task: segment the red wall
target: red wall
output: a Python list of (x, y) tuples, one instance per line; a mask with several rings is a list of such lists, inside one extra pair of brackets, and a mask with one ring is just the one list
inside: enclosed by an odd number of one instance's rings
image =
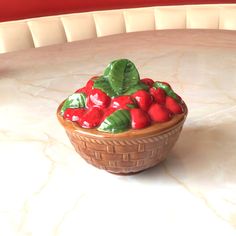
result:
[(162, 5), (169, 5), (190, 4), (213, 3), (236, 3), (236, 0), (173, 0), (0, 0), (0, 21), (4, 21), (35, 17), (49, 15), (54, 15), (64, 13), (80, 12), (87, 11), (100, 10), (113, 9), (126, 8), (147, 6)]

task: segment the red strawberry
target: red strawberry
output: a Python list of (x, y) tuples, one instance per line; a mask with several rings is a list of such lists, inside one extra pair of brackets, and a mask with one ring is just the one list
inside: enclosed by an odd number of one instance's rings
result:
[(86, 104), (88, 108), (95, 107), (99, 107), (104, 109), (105, 108), (109, 106), (111, 99), (108, 95), (99, 89), (92, 89), (88, 95), (86, 102)]
[(166, 97), (166, 101), (165, 105), (167, 109), (168, 109), (175, 114), (181, 114), (183, 111), (183, 107), (173, 98), (169, 96)]
[(78, 122), (81, 118), (85, 112), (86, 110), (83, 108), (67, 108), (65, 111), (63, 116), (64, 118), (65, 119), (73, 121), (77, 121)]
[(75, 91), (75, 93), (81, 93), (82, 92), (86, 94), (87, 96), (87, 91), (86, 87), (83, 87)]
[(153, 96), (155, 101), (160, 104), (163, 105), (165, 104), (166, 96), (166, 94), (164, 90), (160, 88), (157, 88), (157, 89), (153, 87), (154, 88), (150, 88), (150, 91), (149, 89), (151, 95)]
[(152, 79), (148, 78), (144, 78), (140, 80), (142, 81), (140, 82), (142, 82), (150, 87), (152, 87), (152, 86), (154, 82)]
[(103, 115), (103, 110), (97, 107), (93, 107), (85, 113), (81, 119), (79, 120), (79, 124), (84, 128), (93, 128), (97, 126), (101, 123)]
[(94, 81), (99, 78), (99, 76), (95, 76), (91, 78), (86, 84), (86, 86), (79, 89), (75, 91), (75, 93), (79, 93), (82, 92), (86, 94), (86, 95), (93, 89)]
[(132, 95), (132, 96), (136, 101), (138, 105), (142, 110), (147, 111), (148, 111), (149, 108), (153, 101), (152, 97), (149, 93), (144, 90), (139, 90), (133, 94)]
[(114, 108), (121, 109), (128, 109), (136, 107), (136, 105), (134, 101), (131, 96), (127, 95), (124, 95), (116, 97), (111, 100), (111, 104), (110, 106)]
[(151, 121), (150, 118), (146, 112), (138, 108), (135, 108), (130, 110), (131, 118), (131, 124), (133, 129), (141, 129), (146, 127), (150, 125)]
[(89, 92), (93, 89), (94, 81), (100, 77), (98, 76), (93, 76), (86, 84), (86, 88), (87, 92)]
[(159, 104), (155, 103), (156, 104), (152, 104), (148, 112), (149, 115), (153, 121), (158, 122), (165, 122), (170, 120), (172, 116), (171, 112), (166, 108), (163, 106)]

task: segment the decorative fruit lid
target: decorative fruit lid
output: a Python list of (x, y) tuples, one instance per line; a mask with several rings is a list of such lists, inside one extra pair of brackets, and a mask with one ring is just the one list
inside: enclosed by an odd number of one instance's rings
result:
[(87, 83), (85, 87), (79, 89), (65, 100), (60, 108), (60, 115), (63, 119), (74, 123), (83, 129), (92, 129), (102, 132), (115, 134), (130, 130), (144, 129), (153, 125), (157, 126), (166, 123), (175, 124), (174, 120), (180, 119), (186, 111), (186, 107), (180, 96), (176, 94), (169, 84), (165, 82), (155, 81), (149, 78), (140, 79), (139, 73), (133, 62), (127, 59), (120, 59), (112, 62), (105, 68), (103, 75), (92, 77)]

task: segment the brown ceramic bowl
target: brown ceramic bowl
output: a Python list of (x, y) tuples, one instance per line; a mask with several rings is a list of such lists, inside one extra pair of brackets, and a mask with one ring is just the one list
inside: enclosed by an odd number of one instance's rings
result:
[(99, 168), (115, 174), (133, 174), (147, 169), (156, 165), (165, 159), (168, 153), (174, 145), (178, 138), (182, 129), (185, 120), (187, 115), (187, 108), (184, 103), (184, 113), (179, 115), (175, 115), (173, 119), (167, 122), (154, 124), (144, 129), (136, 130), (131, 129), (123, 133), (113, 134), (101, 132), (94, 129), (85, 129), (80, 127), (74, 122), (66, 120), (59, 114), (63, 103), (58, 107), (57, 114), (58, 120), (62, 125), (75, 149), (80, 155), (83, 158), (89, 163)]

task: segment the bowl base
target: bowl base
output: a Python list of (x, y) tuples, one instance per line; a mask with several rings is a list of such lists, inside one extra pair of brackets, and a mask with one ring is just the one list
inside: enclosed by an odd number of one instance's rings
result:
[(136, 172), (122, 173), (123, 172), (119, 173), (108, 171), (106, 172), (108, 172), (115, 175), (125, 176), (134, 175), (138, 174), (147, 170), (148, 169), (143, 169), (145, 170), (141, 170)]

